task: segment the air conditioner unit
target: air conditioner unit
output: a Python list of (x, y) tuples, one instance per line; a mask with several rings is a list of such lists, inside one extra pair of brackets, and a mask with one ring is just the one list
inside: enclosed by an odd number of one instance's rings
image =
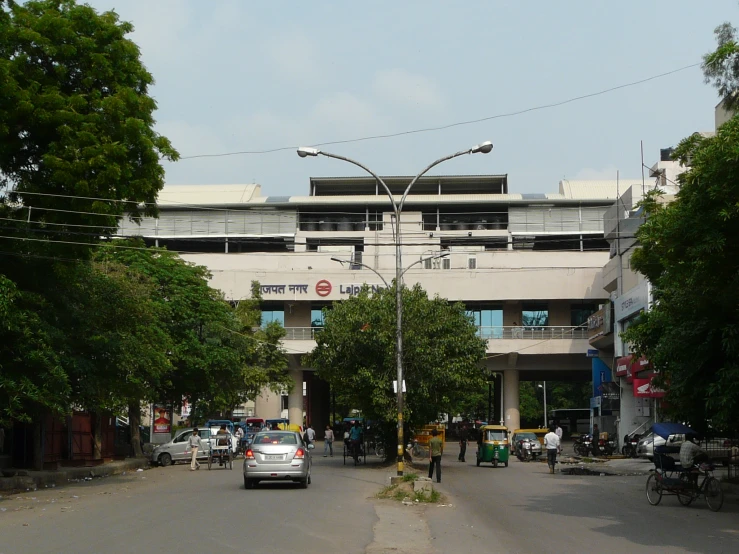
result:
[(476, 257), (469, 257), (468, 260), (468, 269), (472, 270), (477, 269), (477, 261)]

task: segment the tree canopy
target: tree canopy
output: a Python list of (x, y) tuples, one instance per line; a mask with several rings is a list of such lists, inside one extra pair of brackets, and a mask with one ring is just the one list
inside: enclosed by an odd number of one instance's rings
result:
[(706, 138), (697, 134), (682, 140), (674, 154), (675, 158), (691, 169), (679, 176), (680, 189), (672, 203), (665, 203), (659, 193), (650, 194), (644, 203), (647, 218), (636, 234), (641, 247), (632, 256), (632, 266), (647, 277), (653, 286), (654, 304), (623, 336), (641, 354), (645, 354), (660, 373), (660, 378), (667, 386), (667, 408), (674, 418), (688, 421), (705, 431), (709, 425), (715, 428), (736, 429), (739, 418), (739, 243), (736, 239), (739, 235), (739, 120), (735, 117), (719, 128), (715, 137)]
[[(456, 413), (466, 395), (485, 386), (486, 375), (480, 367), (486, 351), (486, 342), (478, 336), (477, 330), (462, 304), (450, 304), (440, 297), (430, 298), (420, 285), (403, 289), (403, 327), (404, 375), (406, 386), (404, 421), (412, 428), (435, 420), (443, 413)], [(360, 410), (369, 419), (391, 422), (397, 422), (397, 397), (393, 390), (393, 382), (396, 378), (396, 304), (394, 287), (372, 292), (365, 286), (361, 292), (325, 311), (323, 329), (316, 333), (317, 347), (304, 360), (305, 364), (316, 368), (318, 376), (329, 382), (337, 393), (337, 402)]]

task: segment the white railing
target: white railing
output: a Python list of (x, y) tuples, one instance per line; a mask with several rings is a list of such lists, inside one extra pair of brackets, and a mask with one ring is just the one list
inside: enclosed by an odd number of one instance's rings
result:
[(315, 340), (315, 332), (321, 329), (320, 327), (286, 327), (285, 329), (286, 333), (285, 340)]
[[(535, 340), (558, 339), (587, 339), (587, 329), (583, 326), (544, 326), (540, 327), (510, 326), (478, 326), (478, 335), (486, 339), (524, 339)], [(286, 327), (286, 340), (315, 340), (315, 332), (319, 331), (322, 327)]]

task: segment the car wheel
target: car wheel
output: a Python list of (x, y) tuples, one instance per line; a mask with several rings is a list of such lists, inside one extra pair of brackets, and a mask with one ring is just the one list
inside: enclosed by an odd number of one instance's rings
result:
[(247, 490), (251, 487), (249, 487), (250, 483), (249, 481), (244, 475), (243, 481), (244, 479), (244, 489)]
[(307, 483), (310, 484), (311, 484), (312, 480), (311, 479), (311, 475), (309, 474), (307, 478)]
[(164, 453), (159, 456), (158, 460), (161, 466), (166, 467), (172, 465), (173, 461), (171, 455), (167, 453)]
[(309, 483), (308, 478), (305, 479), (300, 481), (300, 487), (304, 489), (307, 489)]

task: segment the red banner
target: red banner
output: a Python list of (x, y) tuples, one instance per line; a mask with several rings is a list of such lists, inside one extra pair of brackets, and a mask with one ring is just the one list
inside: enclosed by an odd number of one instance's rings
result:
[(616, 376), (624, 376), (626, 375), (631, 364), (632, 363), (631, 356), (627, 356), (616, 359)]
[(632, 374), (636, 374), (644, 371), (652, 369), (652, 365), (646, 357), (642, 356), (641, 358), (633, 360), (631, 370)]
[(633, 397), (650, 398), (660, 398), (665, 396), (666, 392), (653, 386), (651, 378), (644, 379), (638, 378), (633, 378)]

